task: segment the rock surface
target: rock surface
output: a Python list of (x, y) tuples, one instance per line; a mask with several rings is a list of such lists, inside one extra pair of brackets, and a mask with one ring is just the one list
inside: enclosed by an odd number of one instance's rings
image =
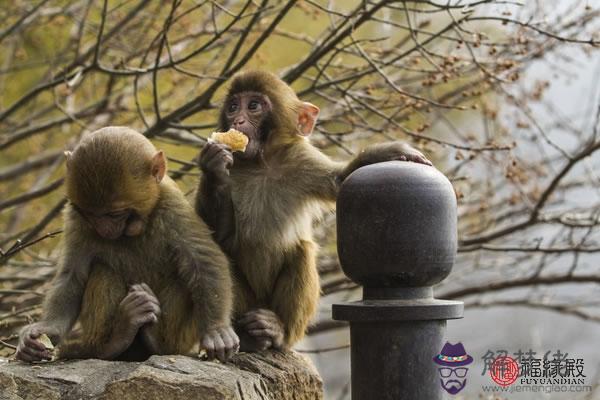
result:
[(0, 363), (0, 400), (58, 399), (139, 400), (240, 399), (247, 400), (262, 399), (322, 399), (322, 381), (316, 370), (308, 359), (294, 352), (266, 352), (251, 354), (239, 354), (226, 364), (204, 361), (184, 356), (154, 356), (144, 362), (112, 362), (100, 360), (86, 360), (58, 361), (31, 365), (15, 361)]

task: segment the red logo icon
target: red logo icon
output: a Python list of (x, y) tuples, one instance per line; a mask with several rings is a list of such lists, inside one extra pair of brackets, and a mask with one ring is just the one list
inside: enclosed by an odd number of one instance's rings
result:
[(495, 359), (490, 368), (490, 375), (493, 380), (498, 384), (505, 387), (510, 385), (514, 383), (518, 377), (519, 373), (519, 367), (517, 362), (513, 358), (505, 356), (503, 356)]

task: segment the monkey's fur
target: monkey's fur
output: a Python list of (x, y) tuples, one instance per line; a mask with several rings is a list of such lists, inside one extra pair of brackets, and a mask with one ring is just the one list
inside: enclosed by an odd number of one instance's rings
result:
[(217, 183), (206, 172), (202, 177), (196, 199), (196, 210), (215, 231), (215, 237), (231, 258), (234, 275), (236, 319), (251, 309), (264, 308), (274, 311), (281, 321), (284, 329), (284, 347), (289, 347), (302, 338), (309, 322), (316, 311), (320, 290), (316, 259), (317, 246), (313, 240), (312, 223), (327, 208), (332, 208), (337, 196), (340, 184), (352, 171), (366, 164), (398, 159), (429, 163), (421, 153), (402, 143), (389, 143), (369, 147), (349, 163), (334, 162), (305, 140), (312, 128), (306, 129), (301, 126), (312, 116), (305, 114), (307, 106), (312, 114), (318, 114), (318, 107), (300, 101), (293, 90), (275, 75), (261, 71), (242, 72), (234, 77), (221, 113), (219, 131), (226, 131), (232, 125), (226, 116), (229, 98), (238, 93), (251, 92), (266, 94), (273, 108), (260, 127), (261, 153), (253, 161), (236, 157), (229, 171), (229, 178)]
[[(155, 352), (166, 354), (185, 354), (191, 352), (204, 334), (213, 329), (231, 326), (232, 285), (227, 258), (213, 240), (207, 227), (196, 214), (174, 182), (166, 175), (159, 181), (148, 182), (152, 158), (157, 152), (153, 145), (141, 134), (124, 127), (108, 127), (95, 132), (84, 138), (67, 161), (67, 174), (66, 183), (69, 202), (64, 213), (64, 249), (55, 280), (45, 302), (42, 320), (37, 323), (40, 331), (54, 329), (59, 339), (64, 339), (79, 317), (83, 334), (75, 340), (63, 341), (60, 351), (61, 357), (70, 358), (98, 357), (115, 328), (118, 305), (127, 294), (130, 285), (143, 282), (151, 288), (160, 302), (161, 314), (156, 323), (149, 327), (156, 344)], [(109, 240), (100, 237), (78, 208), (105, 211), (114, 201), (133, 210), (143, 222), (144, 230), (138, 235)], [(139, 359), (149, 355), (131, 354), (127, 350), (121, 358)]]

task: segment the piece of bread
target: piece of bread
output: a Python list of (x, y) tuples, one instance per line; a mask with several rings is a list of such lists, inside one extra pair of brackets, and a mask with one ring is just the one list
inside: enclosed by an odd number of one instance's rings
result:
[(38, 341), (43, 344), (46, 348), (47, 349), (51, 350), (54, 349), (54, 346), (52, 342), (49, 337), (45, 334), (41, 334), (38, 338), (37, 341)]
[(249, 139), (246, 135), (241, 132), (234, 129), (230, 129), (226, 132), (213, 132), (210, 139), (218, 143), (221, 143), (227, 145), (231, 148), (232, 152), (239, 151), (244, 152), (249, 141)]

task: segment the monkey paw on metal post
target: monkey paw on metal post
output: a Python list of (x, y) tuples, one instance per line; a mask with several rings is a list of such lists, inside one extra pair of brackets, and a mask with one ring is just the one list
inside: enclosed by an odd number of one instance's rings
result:
[(440, 400), (442, 395), (437, 369), (432, 360), (441, 348), (447, 319), (463, 318), (463, 302), (434, 299), (432, 286), (447, 278), (452, 268), (457, 250), (457, 218), (455, 193), (448, 179), (435, 168), (411, 162), (393, 161), (366, 166), (357, 170), (344, 181), (337, 202), (337, 241), (339, 257), (344, 274), (363, 286), (363, 301), (333, 305), (333, 319), (350, 321), (352, 393), (353, 400), (381, 399)]

